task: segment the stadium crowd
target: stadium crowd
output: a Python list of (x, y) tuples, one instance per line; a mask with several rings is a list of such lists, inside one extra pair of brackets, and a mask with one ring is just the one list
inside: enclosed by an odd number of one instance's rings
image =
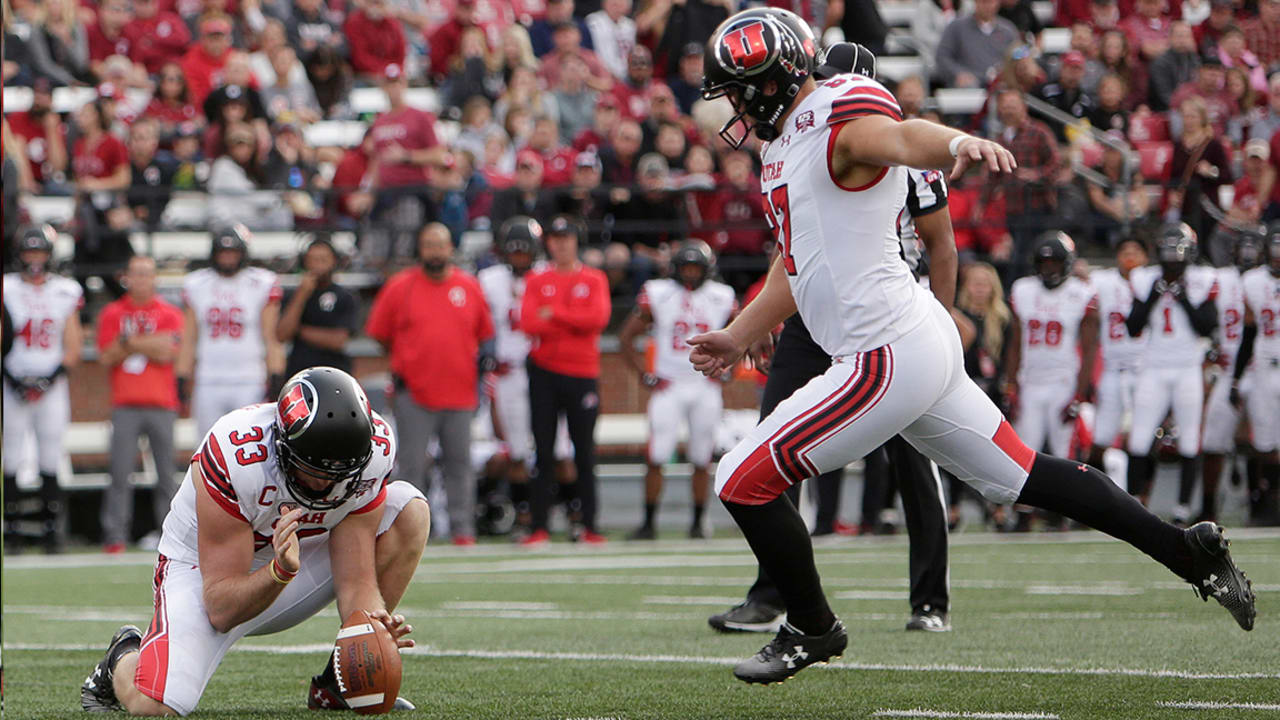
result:
[[(615, 330), (650, 280), (671, 275), (673, 254), (689, 239), (707, 242), (724, 281), (742, 298), (759, 278), (773, 249), (754, 146), (736, 150), (716, 134), (731, 112), (726, 104), (700, 99), (703, 45), (718, 23), (748, 3), (784, 7), (802, 15), (824, 38), (843, 37), (881, 53), (911, 47), (924, 71), (886, 80), (907, 117), (930, 118), (997, 139), (1012, 150), (1020, 167), (1010, 179), (992, 183), (980, 172), (957, 180), (946, 199), (961, 260), (958, 306), (977, 327), (970, 368), (994, 397), (1012, 404), (1005, 362), (1019, 322), (1003, 298), (1035, 266), (1034, 252), (1049, 229), (1070, 233), (1083, 254), (1110, 264), (1132, 238), (1152, 248), (1162, 226), (1182, 221), (1200, 238), (1202, 261), (1232, 266), (1237, 239), (1280, 215), (1280, 0), (1058, 0), (1046, 22), (1028, 0), (914, 0), (909, 30), (891, 33), (872, 0), (409, 0), (4, 0), (4, 89), (29, 88), (29, 106), (3, 116), (5, 264), (18, 260), (20, 228), (30, 222), (29, 196), (72, 196), (76, 212), (61, 229), (75, 239), (70, 272), (102, 302), (125, 296), (119, 277), (154, 271), (129, 264), (135, 235), (182, 229), (167, 207), (176, 193), (207, 193), (202, 227), (311, 233), (353, 232), (358, 245), (349, 265), (382, 275), (413, 271), (442, 237), (457, 247), (468, 232), (496, 232), (515, 217), (551, 227), (555, 218), (575, 219), (583, 264), (603, 272)], [(262, 382), (285, 371), (281, 343), (301, 338), (332, 355), (363, 328), (395, 355), (394, 340), (374, 303), (342, 290), (340, 318), (305, 322), (333, 273), (304, 268), (307, 279), (289, 299), (264, 294)], [(428, 389), (413, 394), (444, 450), (450, 425), (431, 414), (475, 406), (470, 396), (432, 408)], [(986, 89), (986, 102), (975, 112), (954, 113), (936, 99), (947, 88)], [(121, 547), (127, 517), (116, 495), (104, 517), (110, 549)], [(487, 360), (493, 331), (478, 327), (466, 362)], [(1066, 52), (1042, 51), (1046, 28), (1070, 30)], [(191, 377), (191, 358), (158, 351), (152, 362), (177, 364), (177, 380)], [(467, 257), (463, 273), (503, 263), (501, 251)], [(59, 108), (55, 100), (62, 88), (83, 89), (87, 103)], [(1274, 520), (1275, 486), (1256, 509), (1259, 519)], [(475, 536), (464, 515), (454, 515), (455, 539)], [(864, 530), (879, 524), (879, 497), (864, 511)], [(97, 328), (97, 344), (108, 349), (118, 333)], [(147, 400), (172, 411), (179, 397)], [(459, 479), (449, 485), (473, 496), (473, 486)], [(596, 538), (593, 522), (578, 537)]]

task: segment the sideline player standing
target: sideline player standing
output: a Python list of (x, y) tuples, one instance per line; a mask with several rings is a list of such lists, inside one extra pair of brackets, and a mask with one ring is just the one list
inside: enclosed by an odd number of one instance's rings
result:
[(1024, 443), (1036, 451), (1043, 450), (1047, 441), (1049, 452), (1058, 457), (1067, 457), (1079, 403), (1089, 396), (1098, 336), (1098, 314), (1095, 289), (1088, 283), (1070, 274), (1075, 258), (1074, 242), (1064, 232), (1050, 231), (1040, 237), (1031, 251), (1034, 275), (1015, 280), (1010, 295), (1010, 308), (1014, 316), (1011, 337), (1006, 350), (1006, 372), (1011, 379), (1005, 392), (1016, 401), (1015, 430)]
[[(75, 281), (48, 271), (56, 232), (49, 224), (25, 229), (19, 235), (17, 251), (20, 271), (3, 275), (3, 305), (9, 319), (13, 343), (3, 360), (3, 445), (5, 516), (5, 532), (12, 533), (23, 500), (16, 483), (16, 472), (25, 462), (27, 430), (34, 431), (37, 454), (37, 468), (41, 482), (39, 518), (46, 552), (57, 553), (62, 548), (58, 528), (64, 497), (57, 478), (58, 466), (63, 455), (63, 439), (70, 421), (70, 397), (66, 371), (79, 363), (83, 333), (78, 314), (84, 302), (81, 287)], [(11, 541), (15, 550), (21, 545), (16, 534), (6, 534), (6, 550)]]
[(276, 336), (282, 292), (274, 273), (263, 268), (247, 267), (249, 231), (240, 224), (214, 233), (210, 266), (193, 272), (184, 279), (183, 288), (185, 327), (176, 369), (181, 396), (185, 395), (195, 378), (192, 413), (195, 418), (198, 437), (203, 437), (218, 418), (234, 409), (259, 401), (269, 393), (269, 378), (283, 372), (286, 363), (283, 349)]
[(896, 99), (874, 80), (844, 74), (818, 85), (811, 79), (811, 50), (800, 35), (775, 20), (738, 14), (719, 25), (705, 49), (703, 97), (728, 97), (736, 112), (720, 133), (732, 146), (740, 146), (749, 130), (764, 138), (762, 182), (780, 248), (761, 293), (726, 329), (690, 338), (692, 363), (706, 375), (722, 372), (797, 309), (818, 343), (834, 358), (832, 368), (786, 400), (718, 463), (716, 491), (787, 602), (788, 619), (770, 644), (735, 668), (735, 675), (746, 682), (776, 682), (844, 652), (848, 634), (830, 609), (821, 587), (807, 530), (795, 507), (780, 497), (787, 487), (858, 458), (899, 432), (921, 451), (998, 503), (1020, 502), (1063, 514), (1132, 543), (1229, 609), (1243, 629), (1252, 628), (1255, 611), (1252, 590), (1230, 556), (1220, 529), (1208, 522), (1184, 531), (1161, 521), (1094, 468), (1031, 451), (1017, 437), (991, 401), (964, 373), (960, 337), (948, 312), (916, 283), (897, 253), (896, 221), (906, 198), (906, 167), (937, 168), (953, 165), (956, 176), (978, 163), (996, 172), (1012, 172), (1014, 158), (997, 144), (920, 120), (902, 121)]
[[(688, 533), (691, 538), (705, 538), (703, 517), (710, 481), (709, 472), (716, 430), (722, 420), (723, 392), (719, 379), (707, 379), (689, 367), (687, 337), (725, 325), (738, 307), (732, 287), (713, 280), (715, 258), (709, 246), (698, 239), (681, 244), (672, 259), (673, 278), (647, 280), (641, 289), (635, 310), (629, 315), (619, 335), (623, 355), (650, 393), (647, 411), (649, 428), (648, 465), (644, 480), (644, 523), (629, 535), (629, 539), (656, 539), (656, 513), (664, 481), (662, 467), (674, 454), (682, 419), (688, 428), (686, 455), (694, 470), (691, 476), (693, 515)], [(656, 349), (653, 371), (649, 372), (635, 346), (636, 338), (651, 328)]]
[(1096, 410), (1094, 426), (1094, 440), (1088, 463), (1103, 472), (1103, 456), (1106, 449), (1112, 447), (1121, 431), (1123, 418), (1126, 412), (1132, 412), (1135, 387), (1140, 367), (1143, 337), (1130, 337), (1125, 322), (1132, 308), (1132, 290), (1130, 281), (1134, 270), (1147, 264), (1147, 248), (1139, 239), (1129, 236), (1120, 240), (1116, 249), (1117, 267), (1097, 270), (1091, 274), (1090, 281), (1097, 293), (1098, 307), (1099, 336), (1103, 368), (1096, 392)]
[(1201, 449), (1203, 453), (1202, 502), (1197, 520), (1215, 520), (1217, 516), (1217, 491), (1226, 457), (1236, 447), (1236, 435), (1240, 422), (1240, 414), (1230, 401), (1231, 375), (1242, 338), (1245, 313), (1245, 306), (1242, 273), (1262, 264), (1265, 238), (1260, 232), (1245, 231), (1236, 236), (1232, 256), (1233, 264), (1216, 269), (1218, 325), (1214, 335), (1219, 369), (1213, 382), (1205, 408)]
[(1251, 361), (1254, 367), (1254, 386), (1248, 396), (1247, 411), (1252, 430), (1254, 448), (1260, 454), (1261, 470), (1261, 485), (1251, 489), (1251, 515), (1262, 524), (1280, 524), (1280, 224), (1274, 222), (1268, 229), (1266, 244), (1267, 265), (1249, 270), (1242, 278), (1246, 306), (1244, 331), (1233, 370), (1232, 401), (1238, 408), (1241, 403), (1239, 381)]
[(1134, 301), (1126, 326), (1134, 338), (1146, 332), (1142, 373), (1138, 380), (1128, 449), (1131, 459), (1128, 472), (1129, 491), (1146, 503), (1157, 462), (1151, 455), (1156, 431), (1171, 409), (1177, 427), (1181, 477), (1173, 521), (1184, 526), (1191, 519), (1189, 504), (1199, 470), (1200, 434), (1204, 397), (1202, 364), (1205, 356), (1204, 338), (1210, 337), (1217, 325), (1215, 271), (1195, 264), (1197, 245), (1195, 232), (1184, 223), (1164, 226), (1157, 240), (1157, 266), (1135, 271), (1132, 281)]
[(555, 215), (546, 230), (546, 244), (551, 266), (528, 274), (520, 312), (520, 324), (532, 343), (528, 364), (531, 427), (535, 444), (536, 471), (530, 486), (531, 534), (521, 542), (532, 547), (549, 541), (548, 524), (552, 484), (555, 474), (555, 446), (559, 415), (564, 414), (574, 449), (576, 482), (561, 485), (561, 497), (570, 511), (570, 539), (595, 544), (606, 542), (596, 529), (596, 491), (594, 430), (600, 403), (598, 380), (600, 368), (599, 336), (609, 321), (611, 303), (607, 280), (601, 271), (581, 265), (578, 256), (579, 224), (571, 215)]
[[(134, 715), (186, 715), (193, 711), (225, 653), (244, 636), (274, 634), (303, 622), (336, 600), (339, 618), (363, 609), (384, 623), (401, 648), (414, 646), (402, 615), (391, 615), (416, 569), (428, 535), (429, 513), (425, 499), (409, 482), (387, 482), (395, 460), (396, 441), (387, 424), (373, 411), (355, 378), (334, 368), (311, 368), (288, 380), (277, 402), (256, 404), (229, 413), (215, 423), (194, 457), (165, 522), (154, 579), (155, 615), (146, 635), (128, 624), (115, 633), (104, 657), (81, 686), (81, 705), (87, 711), (124, 710)], [(312, 680), (307, 704), (314, 709), (344, 709), (331, 662), (326, 671)], [(413, 709), (409, 702), (397, 698), (397, 709)]]

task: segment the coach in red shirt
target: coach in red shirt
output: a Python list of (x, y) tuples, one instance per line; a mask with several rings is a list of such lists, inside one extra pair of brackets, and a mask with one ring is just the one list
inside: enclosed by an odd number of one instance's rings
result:
[(522, 541), (533, 546), (549, 540), (547, 528), (555, 461), (554, 448), (559, 415), (564, 414), (574, 446), (577, 475), (575, 483), (561, 487), (561, 496), (569, 506), (572, 540), (600, 544), (606, 540), (596, 532), (596, 488), (594, 430), (599, 408), (598, 380), (600, 368), (599, 338), (612, 313), (607, 277), (599, 270), (583, 266), (577, 257), (582, 225), (570, 215), (554, 215), (545, 233), (547, 251), (553, 266), (528, 275), (521, 309), (520, 328), (533, 341), (528, 363), (532, 431), (535, 440), (537, 472), (531, 481), (532, 533)]
[(110, 447), (110, 481), (101, 510), (105, 552), (116, 553), (124, 551), (132, 524), (133, 494), (130, 480), (135, 467), (139, 435), (147, 435), (155, 463), (157, 482), (153, 495), (154, 522), (157, 530), (163, 521), (176, 488), (174, 477), (173, 429), (178, 407), (174, 363), (183, 330), (182, 312), (156, 294), (156, 264), (152, 258), (140, 255), (130, 258), (124, 278), (128, 294), (104, 307), (98, 319), (97, 342), (101, 364), (111, 368), (112, 433)]
[(389, 351), (394, 385), (393, 410), (402, 449), (399, 458), (400, 475), (425, 491), (427, 482), (426, 448), (431, 437), (439, 439), (440, 463), (446, 491), (448, 523), (455, 545), (475, 544), (475, 479), (470, 470), (471, 421), (478, 401), (477, 393), (482, 349), (490, 355), (494, 330), (487, 305), (477, 279), (452, 265), (453, 244), (447, 227), (433, 222), (422, 229), (418, 244), (421, 266), (403, 270), (392, 277), (377, 295), (365, 331)]

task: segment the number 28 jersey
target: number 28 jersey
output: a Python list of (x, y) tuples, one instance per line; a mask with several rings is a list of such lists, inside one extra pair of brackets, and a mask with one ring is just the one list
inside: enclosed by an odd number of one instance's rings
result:
[[(305, 508), (288, 489), (275, 452), (275, 433), (276, 403), (263, 403), (245, 407), (227, 414), (217, 421), (201, 443), (164, 520), (159, 552), (180, 563), (199, 563), (195, 483), (201, 483), (219, 508), (251, 528), (254, 541), (254, 569), (263, 566), (273, 557), (272, 536), (281, 505), (288, 503)], [(302, 543), (327, 541), (329, 531), (348, 515), (371, 512), (385, 501), (387, 482), (396, 458), (396, 440), (387, 423), (374, 412), (373, 456), (360, 478), (369, 481), (368, 488), (336, 509), (325, 511), (307, 511), (299, 526), (298, 537)]]
[(736, 299), (731, 287), (708, 279), (692, 292), (674, 279), (658, 279), (646, 281), (637, 300), (640, 306), (648, 310), (653, 319), (653, 339), (656, 347), (654, 373), (661, 378), (669, 381), (702, 379), (702, 375), (693, 368), (689, 360), (690, 347), (685, 343), (688, 337), (724, 327), (736, 308)]
[(1021, 324), (1021, 365), (1019, 369), (1019, 382), (1024, 384), (1060, 380), (1065, 376), (1072, 377), (1079, 372), (1080, 360), (1078, 349), (1079, 327), (1087, 311), (1097, 305), (1096, 292), (1092, 285), (1075, 277), (1069, 277), (1058, 287), (1050, 289), (1036, 276), (1026, 276), (1014, 282), (1010, 295), (1010, 303)]
[(767, 217), (779, 245), (780, 257), (802, 318), (817, 343), (832, 357), (848, 356), (893, 342), (924, 321), (933, 297), (917, 283), (901, 255), (897, 224), (907, 201), (908, 169), (901, 167), (885, 168), (865, 187), (840, 186), (831, 170), (831, 154), (840, 127), (846, 122), (874, 114), (902, 120), (897, 101), (880, 83), (860, 75), (844, 74), (825, 81), (793, 109), (779, 135), (763, 147), (761, 181)]
[(261, 314), (265, 306), (282, 298), (282, 292), (275, 274), (265, 269), (248, 267), (231, 276), (224, 276), (209, 267), (192, 272), (183, 280), (183, 302), (194, 312), (197, 322), (197, 351), (195, 377), (197, 382), (241, 382), (247, 384), (263, 384), (266, 380), (266, 349), (262, 335)]

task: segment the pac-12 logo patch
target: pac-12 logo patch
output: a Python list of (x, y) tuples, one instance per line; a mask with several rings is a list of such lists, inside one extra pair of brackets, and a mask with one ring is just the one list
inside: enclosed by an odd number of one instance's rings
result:
[(795, 122), (795, 127), (797, 132), (802, 132), (807, 129), (815, 127), (815, 122), (814, 113), (811, 111), (806, 111), (797, 115)]
[(308, 380), (302, 379), (294, 382), (286, 394), (282, 396), (278, 403), (278, 423), (288, 438), (293, 439), (297, 437), (308, 428), (314, 417), (317, 404), (317, 394), (315, 389)]

